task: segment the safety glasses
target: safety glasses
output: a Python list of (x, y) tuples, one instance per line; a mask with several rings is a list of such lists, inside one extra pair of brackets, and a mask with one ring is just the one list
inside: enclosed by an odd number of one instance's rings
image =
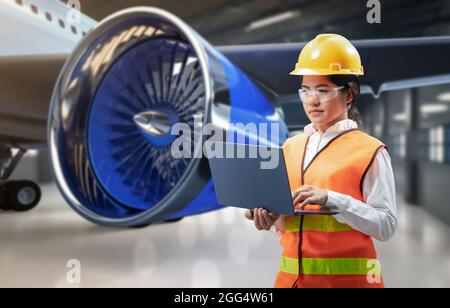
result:
[(337, 97), (338, 95), (338, 91), (343, 89), (346, 87), (344, 86), (340, 86), (342, 87), (330, 88), (326, 87), (314, 89), (315, 90), (299, 89), (298, 91), (300, 99), (302, 103), (307, 103), (310, 101), (311, 95), (314, 95), (321, 103), (324, 102), (331, 100)]

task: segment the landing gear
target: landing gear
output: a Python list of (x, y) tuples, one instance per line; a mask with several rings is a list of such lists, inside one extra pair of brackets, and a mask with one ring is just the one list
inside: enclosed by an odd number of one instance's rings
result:
[(13, 210), (19, 212), (27, 211), (32, 209), (39, 203), (41, 196), (41, 191), (39, 187), (36, 183), (29, 181), (10, 181), (8, 180), (20, 160), (27, 151), (21, 148), (14, 157), (12, 154), (11, 148), (0, 145), (0, 210)]
[(12, 210), (19, 212), (23, 212), (28, 211), (36, 207), (40, 200), (41, 196), (41, 191), (39, 187), (36, 183), (29, 181), (14, 181), (7, 184), (7, 203)]

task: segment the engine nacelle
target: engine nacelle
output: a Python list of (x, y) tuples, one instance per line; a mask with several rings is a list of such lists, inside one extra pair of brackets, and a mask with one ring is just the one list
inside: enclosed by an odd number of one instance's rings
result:
[(65, 199), (80, 215), (97, 224), (122, 227), (145, 225), (152, 222), (175, 219), (221, 208), (216, 199), (207, 161), (194, 155), (203, 147), (192, 144), (193, 158), (175, 159), (171, 154), (171, 144), (177, 136), (169, 133), (176, 123), (187, 123), (195, 133), (196, 119), (201, 118), (201, 127), (211, 123), (221, 128), (225, 123), (279, 123), (278, 143), (284, 142), (288, 134), (286, 126), (269, 100), (250, 79), (179, 18), (161, 9), (147, 7), (128, 9), (106, 19), (87, 35), (67, 61), (58, 80), (51, 103), (48, 135), (51, 160), (56, 181)]

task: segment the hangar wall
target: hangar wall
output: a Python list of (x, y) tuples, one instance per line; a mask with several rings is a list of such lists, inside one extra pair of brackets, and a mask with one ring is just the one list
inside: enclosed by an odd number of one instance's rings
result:
[(363, 116), (367, 132), (384, 141), (389, 146), (396, 182), (396, 188), (398, 193), (402, 194), (409, 203), (422, 207), (439, 219), (450, 226), (450, 191), (448, 184), (448, 177), (450, 170), (450, 84), (396, 91), (382, 94), (379, 99), (374, 99), (363, 108)]

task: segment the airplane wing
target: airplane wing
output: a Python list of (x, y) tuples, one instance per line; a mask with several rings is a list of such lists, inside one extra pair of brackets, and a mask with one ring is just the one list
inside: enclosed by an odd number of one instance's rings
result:
[[(362, 93), (377, 96), (382, 92), (407, 88), (450, 83), (450, 37), (431, 37), (428, 38), (371, 40), (352, 41), (361, 55), (366, 74), (362, 80)], [(48, 111), (51, 95), (60, 70), (69, 55), (65, 54), (55, 55), (23, 56), (11, 57), (0, 57), (0, 136), (35, 142), (45, 142)], [(298, 79), (289, 75), (305, 43), (223, 46), (217, 49), (249, 76), (276, 96), (275, 103), (297, 99), (296, 91)]]
[[(362, 93), (371, 94), (377, 96), (383, 91), (387, 91), (446, 83), (450, 83), (450, 37), (431, 37), (427, 38), (368, 40), (359, 40), (352, 42), (358, 50), (361, 56), (366, 75), (362, 79)], [(233, 46), (224, 47), (220, 50), (231, 60), (245, 72), (263, 83), (283, 98), (293, 95), (297, 98), (298, 79), (288, 74), (293, 69), (304, 43), (268, 45)]]
[[(69, 54), (31, 56), (0, 57), (0, 135), (11, 138), (36, 142), (45, 142), (48, 111), (51, 95), (60, 71)], [(362, 93), (377, 96), (383, 91), (450, 83), (450, 37), (373, 40), (352, 41), (361, 54), (366, 73), (362, 80)], [(249, 76), (262, 85), (280, 101), (296, 100), (297, 78), (289, 75), (304, 44), (303, 42), (293, 44), (282, 44), (227, 46), (217, 47), (223, 54)]]

